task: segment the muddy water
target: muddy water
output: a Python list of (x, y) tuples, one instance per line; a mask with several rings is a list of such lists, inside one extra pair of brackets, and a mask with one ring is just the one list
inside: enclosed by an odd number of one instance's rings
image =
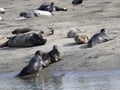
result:
[(16, 74), (16, 72), (7, 73), (3, 74), (0, 75), (0, 90), (120, 90), (120, 70), (107, 70), (105, 71), (93, 71), (87, 72), (69, 71), (57, 71), (50, 73), (52, 74), (45, 72), (40, 72), (39, 77), (38, 75), (30, 78), (26, 78), (22, 79), (18, 78), (14, 78), (14, 77)]

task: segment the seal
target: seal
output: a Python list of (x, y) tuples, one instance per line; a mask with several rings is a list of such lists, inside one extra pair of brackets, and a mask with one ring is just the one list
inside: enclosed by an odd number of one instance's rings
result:
[(1, 49), (3, 47), (29, 47), (33, 46), (44, 45), (47, 41), (47, 39), (44, 39), (42, 35), (41, 34), (31, 33), (27, 33), (23, 34), (19, 34), (15, 36), (8, 38), (10, 39), (1, 45), (0, 44)]
[(40, 31), (40, 34), (44, 35), (42, 36), (47, 36), (54, 35), (54, 29), (53, 28), (49, 28), (47, 29), (51, 29), (50, 30), (46, 32), (42, 31)]
[(49, 3), (44, 3), (38, 8), (36, 9), (40, 10), (47, 11), (53, 14), (54, 8), (54, 3), (52, 1), (49, 5)]
[(57, 45), (54, 45), (52, 50), (48, 52), (46, 56), (45, 55), (44, 60), (48, 60), (48, 58), (51, 62), (52, 63), (56, 62), (60, 60), (61, 60), (60, 55), (60, 50), (59, 50)]
[(22, 12), (18, 15), (21, 17), (27, 18), (31, 18), (34, 17), (34, 13), (32, 11), (28, 11), (26, 12)]
[(42, 60), (41, 55), (41, 51), (37, 50), (35, 53), (35, 54), (30, 60), (27, 66), (25, 66), (17, 76), (19, 76), (19, 77), (28, 75), (33, 74), (37, 72), (38, 72), (42, 65), (45, 65)]
[(0, 14), (4, 14), (6, 11), (4, 8), (0, 8)]
[(82, 0), (73, 0), (72, 3), (72, 4), (77, 5), (75, 4), (80, 4), (84, 1)]
[(67, 33), (67, 37), (70, 38), (74, 38), (74, 37), (77, 33), (81, 33), (81, 31), (77, 28), (71, 28), (69, 32)]
[(74, 38), (75, 42), (78, 44), (86, 44), (87, 43), (89, 39), (87, 34), (83, 33), (78, 33), (80, 34), (76, 34)]
[(13, 29), (12, 34), (20, 34), (32, 31), (32, 29), (28, 28), (18, 28), (14, 30)]
[(49, 2), (45, 2), (38, 8), (36, 9), (38, 10), (42, 10), (46, 11), (47, 10), (48, 12), (48, 8), (50, 5), (54, 6), (52, 8), (53, 11), (67, 11), (69, 9), (61, 7), (54, 5), (51, 5), (55, 3), (52, 2), (50, 4)]
[(93, 35), (90, 39), (87, 44), (88, 47), (92, 47), (98, 43), (101, 43), (111, 40), (106, 33), (106, 31), (103, 27), (100, 32)]
[(39, 10), (33, 10), (34, 16), (38, 17), (41, 16), (51, 16), (53, 14), (51, 12)]

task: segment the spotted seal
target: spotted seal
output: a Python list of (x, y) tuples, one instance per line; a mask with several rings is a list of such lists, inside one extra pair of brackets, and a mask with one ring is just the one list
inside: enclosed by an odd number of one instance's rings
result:
[(17, 76), (24, 76), (36, 73), (37, 72), (38, 72), (42, 65), (45, 65), (42, 60), (41, 56), (39, 55), (41, 55), (41, 51), (37, 50), (35, 53), (35, 54), (30, 60), (27, 66), (25, 66)]
[(0, 44), (1, 49), (3, 47), (29, 47), (33, 46), (44, 45), (47, 41), (47, 39), (44, 39), (42, 35), (41, 34), (31, 33), (27, 33), (25, 34), (19, 34), (10, 38), (10, 39), (1, 45)]
[(60, 50), (59, 50), (57, 45), (54, 45), (51, 51), (50, 50), (44, 58), (44, 60), (46, 60), (50, 59), (51, 63), (57, 62), (57, 61), (61, 60), (60, 54)]
[(77, 5), (75, 4), (80, 4), (84, 1), (82, 0), (73, 0), (72, 3), (72, 4)]
[(93, 35), (90, 39), (87, 44), (88, 47), (92, 47), (98, 43), (106, 42), (107, 41), (111, 40), (106, 33), (106, 31), (103, 27), (100, 32), (96, 34)]
[(89, 39), (87, 34), (83, 33), (78, 33), (80, 34), (76, 34), (74, 38), (75, 42), (78, 44), (86, 44), (87, 43)]

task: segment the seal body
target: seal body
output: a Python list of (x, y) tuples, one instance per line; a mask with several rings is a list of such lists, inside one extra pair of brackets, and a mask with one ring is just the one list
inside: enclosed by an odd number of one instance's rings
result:
[(32, 31), (32, 29), (28, 28), (19, 28), (15, 29), (13, 32), (12, 30), (12, 34), (20, 34)]
[(96, 34), (91, 37), (87, 44), (88, 47), (92, 47), (98, 43), (100, 43), (105, 42), (110, 40), (110, 39), (107, 34), (106, 34), (104, 29), (100, 29), (102, 30), (100, 32)]
[(34, 17), (34, 13), (32, 11), (28, 11), (26, 12), (22, 12), (18, 15), (21, 17), (30, 18)]
[(28, 47), (33, 46), (44, 45), (45, 44), (47, 40), (43, 38), (43, 36), (39, 34), (33, 33), (29, 33), (25, 34), (19, 34), (13, 37), (11, 37), (8, 41), (1, 45), (1, 47)]
[(42, 4), (38, 9), (38, 10), (47, 11), (53, 14), (53, 12), (55, 8), (54, 3), (53, 2), (49, 3), (46, 2)]
[[(52, 3), (45, 2), (38, 8), (36, 9), (40, 10), (49, 11), (48, 9), (50, 8), (48, 8), (51, 4)], [(61, 7), (54, 5), (53, 4), (52, 10), (55, 11), (67, 11), (69, 9)]]
[(77, 28), (71, 28), (69, 32), (67, 33), (67, 37), (70, 38), (74, 38), (76, 34), (81, 33), (81, 31)]
[(73, 0), (72, 3), (72, 4), (76, 4), (74, 5), (79, 4), (80, 4), (84, 1), (82, 0)]
[(74, 39), (77, 44), (86, 44), (87, 43), (89, 39), (87, 34), (83, 33), (78, 33), (80, 34), (75, 35)]
[(47, 54), (44, 59), (46, 59), (44, 60), (50, 59), (51, 63), (57, 62), (57, 61), (61, 60), (60, 55), (60, 51), (58, 50), (58, 46), (54, 45), (52, 50), (49, 52)]
[(33, 74), (36, 72), (38, 72), (42, 65), (43, 64), (42, 59), (40, 55), (40, 51), (38, 51), (40, 50), (36, 51), (35, 55), (31, 58), (27, 66), (25, 66), (17, 76), (24, 76), (28, 75)]
[(41, 15), (45, 16), (49, 16), (53, 14), (47, 11), (38, 10), (34, 10), (33, 12), (36, 17), (43, 16)]

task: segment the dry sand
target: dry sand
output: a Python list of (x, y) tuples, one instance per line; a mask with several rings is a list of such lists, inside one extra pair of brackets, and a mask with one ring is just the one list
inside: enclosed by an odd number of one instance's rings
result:
[[(38, 31), (43, 30), (47, 31), (49, 27), (55, 30), (55, 35), (46, 37), (48, 41), (45, 45), (41, 46), (25, 48), (1, 48), (0, 51), (0, 73), (10, 72), (15, 71), (21, 70), (28, 62), (29, 60), (35, 52), (37, 50), (49, 51), (51, 50), (53, 45), (58, 45), (61, 51), (62, 61), (53, 64), (43, 70), (50, 70), (48, 71), (57, 70), (57, 71), (64, 70), (78, 70), (82, 71), (84, 70), (88, 71), (93, 70), (117, 69), (119, 69), (120, 67), (120, 0), (84, 0), (84, 2), (80, 5), (74, 6), (71, 4), (71, 0), (49, 0), (49, 2), (51, 1), (55, 2), (56, 5), (68, 8), (68, 12), (55, 12), (55, 15), (51, 16), (47, 16), (35, 17), (30, 19), (19, 21), (15, 19), (18, 18), (19, 13), (23, 11), (35, 9), (39, 7), (44, 1), (45, 0), (0, 0), (0, 7), (6, 8), (7, 12), (6, 13), (2, 15), (0, 13), (0, 16), (4, 18), (4, 21), (0, 21), (0, 35), (3, 36), (12, 36), (11, 31), (12, 31), (17, 28), (22, 28), (27, 27), (35, 29), (35, 32), (40, 32)], [(113, 40), (100, 44), (99, 44), (92, 48), (85, 48), (85, 44), (83, 45), (76, 45), (73, 38), (67, 38), (67, 33), (70, 29), (76, 27), (77, 27), (82, 31), (88, 34), (89, 34), (90, 37), (94, 34), (100, 31), (101, 28), (106, 28), (110, 37), (114, 39)], [(1, 40), (0, 43), (6, 42), (5, 41), (5, 40)]]

